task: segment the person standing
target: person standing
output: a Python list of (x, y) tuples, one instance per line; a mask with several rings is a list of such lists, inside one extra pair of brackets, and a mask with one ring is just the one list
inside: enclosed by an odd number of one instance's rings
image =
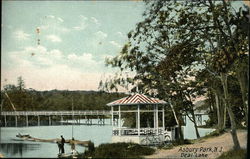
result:
[(62, 148), (60, 147), (62, 147), (60, 142), (59, 141), (55, 142), (57, 143), (59, 150), (59, 154), (61, 154)]
[(70, 143), (71, 145), (71, 153), (74, 154), (76, 153), (75, 146), (75, 141), (73, 137)]
[(65, 140), (61, 134), (61, 153), (62, 153), (66, 152), (64, 150), (64, 146)]

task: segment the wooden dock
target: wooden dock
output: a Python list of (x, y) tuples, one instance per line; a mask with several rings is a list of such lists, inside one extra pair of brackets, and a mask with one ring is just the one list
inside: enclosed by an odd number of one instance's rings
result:
[[(60, 138), (52, 139), (43, 139), (37, 138), (30, 136), (15, 136), (19, 138), (18, 142), (19, 141), (22, 140), (22, 141), (26, 141), (41, 142), (46, 142), (53, 143), (60, 142), (61, 140)], [(73, 143), (77, 145), (83, 146), (87, 147), (90, 141), (84, 141), (76, 140), (66, 139), (65, 142), (66, 143), (70, 144)]]

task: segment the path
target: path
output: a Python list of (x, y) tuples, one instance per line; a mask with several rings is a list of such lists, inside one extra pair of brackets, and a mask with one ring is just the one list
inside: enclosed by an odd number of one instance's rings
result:
[[(148, 156), (143, 156), (146, 158), (172, 158), (170, 159), (177, 158), (207, 158), (207, 159), (219, 157), (222, 153), (228, 151), (233, 148), (233, 143), (231, 135), (229, 132), (227, 132), (220, 136), (206, 139), (202, 139), (196, 143), (188, 145), (182, 145), (174, 147), (173, 149), (165, 150), (164, 149), (158, 150), (152, 155)], [(238, 130), (237, 133), (241, 148), (242, 148), (246, 149), (247, 143), (247, 131), (245, 130)]]

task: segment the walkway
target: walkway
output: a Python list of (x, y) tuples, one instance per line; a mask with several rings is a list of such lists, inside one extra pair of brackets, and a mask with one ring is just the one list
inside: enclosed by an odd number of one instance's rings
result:
[[(155, 154), (149, 156), (145, 156), (145, 158), (167, 158), (171, 159), (176, 158), (215, 158), (219, 157), (222, 153), (228, 151), (233, 148), (233, 143), (231, 135), (228, 131), (227, 133), (217, 137), (214, 137), (206, 139), (202, 139), (196, 143), (188, 145), (183, 145), (175, 147), (172, 149), (166, 150), (162, 150), (164, 149), (157, 150)], [(242, 148), (246, 149), (247, 145), (247, 131), (245, 130), (238, 130), (237, 133), (241, 148)]]

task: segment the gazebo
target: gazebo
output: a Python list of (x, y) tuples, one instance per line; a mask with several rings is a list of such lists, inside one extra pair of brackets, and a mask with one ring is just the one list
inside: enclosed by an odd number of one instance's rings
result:
[[(113, 129), (112, 142), (132, 142), (140, 144), (144, 144), (142, 142), (151, 135), (152, 136), (157, 136), (160, 142), (165, 140), (165, 124), (164, 105), (167, 104), (166, 102), (157, 98), (153, 98), (142, 94), (136, 94), (132, 95), (116, 100), (106, 105), (111, 107), (112, 122)], [(124, 121), (123, 119), (126, 112), (135, 117), (135, 126), (133, 127), (126, 126), (125, 128), (123, 125)], [(145, 115), (143, 123), (141, 118), (146, 112), (148, 116), (152, 115), (150, 119), (146, 118), (147, 122), (149, 122), (152, 124), (145, 124)], [(115, 119), (119, 119), (117, 125), (115, 123)], [(150, 120), (152, 121), (147, 121)]]

